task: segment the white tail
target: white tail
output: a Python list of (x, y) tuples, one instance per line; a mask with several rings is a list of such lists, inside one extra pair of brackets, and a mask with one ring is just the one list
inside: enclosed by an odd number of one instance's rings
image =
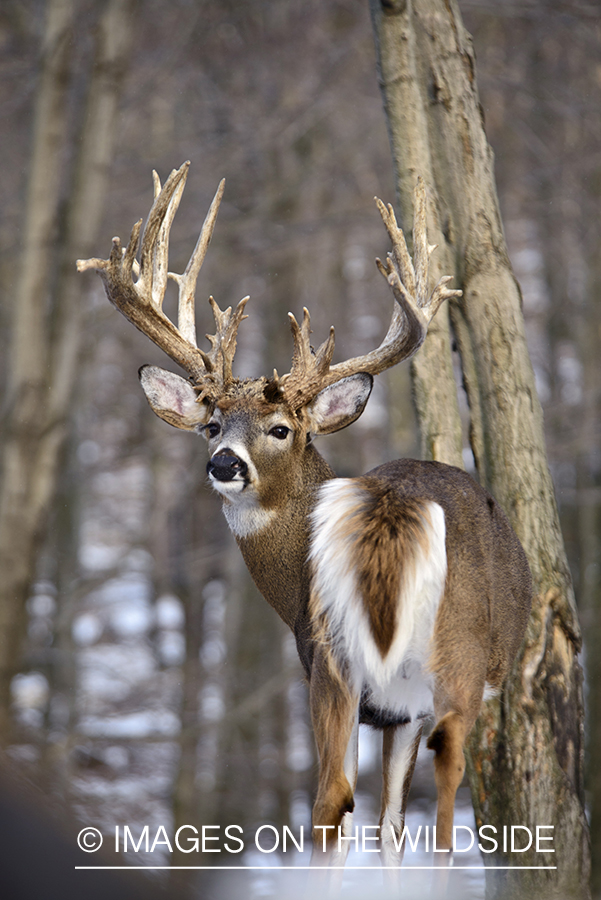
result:
[(218, 191), (185, 274), (172, 276), (180, 290), (178, 329), (161, 311), (166, 282), (169, 230), (183, 190), (189, 164), (172, 173), (162, 190), (155, 178), (155, 200), (143, 235), (140, 264), (135, 263), (141, 223), (136, 224), (126, 251), (115, 238), (110, 259), (78, 261), (79, 269), (98, 269), (112, 303), (189, 373), (190, 380), (148, 365), (140, 371), (141, 382), (153, 410), (172, 425), (204, 434), (209, 444), (208, 478), (222, 496), (225, 515), (258, 588), (295, 634), (299, 655), (309, 680), (311, 710), (320, 763), (319, 786), (313, 812), (315, 861), (328, 863), (336, 854), (338, 825), (348, 830), (357, 775), (358, 722), (383, 730), (383, 782), (380, 837), (385, 865), (399, 865), (402, 853), (395, 848), (403, 829), (407, 797), (424, 720), (435, 719), (427, 745), (433, 750), (438, 793), (437, 846), (450, 852), (455, 794), (464, 772), (464, 743), (479, 713), (485, 689), (499, 690), (521, 644), (531, 605), (531, 579), (525, 555), (500, 506), (463, 471), (439, 463), (403, 460), (383, 465), (356, 479), (339, 479), (315, 449), (311, 436), (340, 430), (362, 415), (375, 375), (413, 354), (423, 342), (429, 322), (444, 299), (462, 294), (446, 288), (448, 277), (428, 291), (428, 259), (434, 248), (427, 245), (425, 189), (420, 181), (415, 192), (414, 263), (390, 206), (377, 202), (393, 246), (385, 264), (377, 263), (392, 289), (395, 303), (391, 324), (381, 346), (367, 355), (333, 365), (334, 331), (315, 353), (309, 344), (310, 322), (306, 309), (301, 326), (290, 314), (294, 345), (291, 370), (287, 375), (240, 381), (231, 374), (237, 332), (247, 298), (223, 313), (211, 298), (217, 328), (208, 353), (196, 346), (193, 309), (194, 285), (213, 230), (223, 184)]

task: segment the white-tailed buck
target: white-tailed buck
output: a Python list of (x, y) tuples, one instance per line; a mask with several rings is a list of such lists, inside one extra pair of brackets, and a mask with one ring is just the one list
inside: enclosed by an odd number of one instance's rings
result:
[[(155, 199), (142, 238), (140, 262), (135, 261), (142, 222), (136, 223), (125, 251), (116, 237), (109, 260), (78, 261), (79, 270), (97, 269), (112, 303), (188, 373), (189, 380), (150, 365), (140, 369), (141, 383), (154, 413), (178, 428), (203, 434), (209, 443), (208, 473), (211, 484), (222, 495), (224, 512), (257, 587), (295, 634), (298, 651), (310, 685), (310, 705), (320, 764), (319, 785), (313, 812), (314, 859), (326, 863), (338, 854), (338, 825), (349, 834), (357, 772), (358, 723), (367, 723), (383, 731), (383, 783), (380, 827), (382, 862), (388, 866), (400, 864), (402, 853), (394, 847), (403, 830), (406, 803), (424, 719), (435, 719), (428, 745), (433, 751), (438, 795), (436, 844), (450, 852), (455, 795), (464, 773), (464, 743), (479, 713), (485, 690), (499, 690), (522, 640), (531, 604), (531, 578), (523, 549), (498, 504), (463, 471), (439, 463), (408, 460), (387, 463), (358, 478), (338, 478), (316, 450), (311, 437), (336, 431), (357, 420), (366, 405), (375, 375), (413, 354), (424, 340), (429, 322), (444, 299), (462, 293), (447, 289), (448, 277), (429, 290), (425, 189), (419, 181), (415, 196), (414, 263), (390, 206), (377, 202), (393, 246), (385, 264), (377, 261), (396, 299), (390, 327), (380, 347), (365, 355), (332, 365), (334, 331), (316, 351), (311, 348), (309, 315), (306, 309), (301, 326), (290, 313), (294, 346), (290, 373), (242, 381), (231, 374), (237, 332), (248, 297), (223, 313), (211, 297), (216, 326), (208, 353), (196, 346), (193, 291), (211, 237), (224, 185), (220, 185), (184, 275), (173, 275), (167, 268), (169, 231), (187, 178), (187, 162), (161, 186), (155, 175)], [(178, 328), (161, 311), (168, 276), (179, 286)]]

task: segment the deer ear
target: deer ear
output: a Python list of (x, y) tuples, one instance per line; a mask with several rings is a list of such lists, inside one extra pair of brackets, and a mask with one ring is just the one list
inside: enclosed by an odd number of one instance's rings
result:
[(190, 431), (196, 431), (198, 426), (206, 424), (209, 417), (209, 411), (206, 404), (197, 402), (198, 396), (190, 382), (180, 376), (155, 366), (147, 365), (140, 368), (139, 373), (140, 381), (148, 402), (155, 414), (177, 428)]
[(328, 434), (339, 430), (349, 425), (357, 419), (362, 413), (372, 390), (373, 380), (372, 376), (366, 373), (360, 373), (345, 378), (326, 388), (319, 393), (307, 408), (310, 426), (310, 430), (316, 434)]

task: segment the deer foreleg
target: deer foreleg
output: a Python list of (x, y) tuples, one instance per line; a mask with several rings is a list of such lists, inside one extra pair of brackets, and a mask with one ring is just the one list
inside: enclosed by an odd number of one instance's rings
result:
[[(386, 727), (383, 736), (383, 773), (380, 822), (381, 856), (382, 865), (386, 867), (399, 867), (402, 861), (406, 842), (401, 843), (408, 795), (415, 767), (423, 725), (420, 721), (414, 721), (405, 725)], [(384, 874), (385, 883), (392, 887), (398, 882), (398, 872), (385, 867)]]
[(319, 778), (317, 795), (313, 810), (313, 844), (312, 865), (343, 865), (348, 851), (348, 841), (338, 839), (350, 835), (357, 771), (358, 716), (359, 694), (343, 677), (329, 651), (320, 649), (316, 652), (311, 675), (310, 692), (311, 714), (319, 758)]

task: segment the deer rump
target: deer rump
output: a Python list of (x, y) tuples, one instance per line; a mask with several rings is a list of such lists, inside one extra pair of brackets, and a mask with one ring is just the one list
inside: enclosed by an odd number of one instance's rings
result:
[(309, 611), (316, 641), (327, 647), (333, 664), (354, 694), (361, 696), (359, 722), (378, 728), (405, 724), (434, 715), (434, 698), (467, 696), (492, 696), (501, 686), (516, 655), (530, 609), (532, 579), (524, 552), (499, 504), (463, 471), (445, 464), (401, 459), (381, 466), (361, 477), (332, 479), (320, 487), (312, 521), (310, 560), (312, 578)]

